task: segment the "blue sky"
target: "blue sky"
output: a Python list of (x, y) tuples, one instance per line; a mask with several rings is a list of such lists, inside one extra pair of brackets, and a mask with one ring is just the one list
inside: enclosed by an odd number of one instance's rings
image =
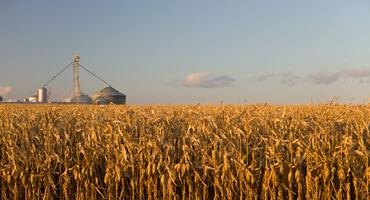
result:
[[(23, 98), (31, 95), (65, 65), (70, 62), (73, 53), (79, 53), (81, 57), (81, 64), (110, 82), (113, 87), (128, 95), (128, 103), (139, 104), (146, 103), (217, 103), (221, 101), (228, 103), (256, 103), (265, 102), (281, 104), (315, 102), (325, 102), (336, 96), (343, 102), (363, 102), (370, 97), (370, 1), (342, 1), (338, 0), (316, 1), (229, 1), (162, 1), (70, 1), (21, 1), (1, 0), (0, 6), (0, 94), (7, 99)], [(72, 96), (72, 71), (69, 70), (55, 81), (48, 85), (53, 99), (59, 100)], [(106, 86), (82, 71), (81, 74), (83, 92), (90, 94)]]

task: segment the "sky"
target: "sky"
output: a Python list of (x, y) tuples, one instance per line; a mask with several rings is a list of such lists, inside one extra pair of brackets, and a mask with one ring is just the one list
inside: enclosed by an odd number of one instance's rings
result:
[[(72, 55), (77, 52), (81, 58), (81, 64), (108, 82), (115, 88), (127, 95), (127, 103), (135, 104), (242, 103), (295, 104), (328, 102), (334, 98), (341, 102), (360, 103), (368, 101), (370, 94), (370, 1), (320, 0), (301, 1), (291, 0), (272, 1), (262, 0), (249, 1), (193, 0), (181, 1), (159, 0), (126, 1), (72, 0), (57, 1), (43, 0), (0, 0), (0, 95), (5, 99), (18, 99), (30, 96), (72, 60)], [(73, 93), (72, 70), (69, 69), (54, 81), (47, 85), (52, 99), (61, 100), (71, 97)], [(89, 95), (107, 86), (85, 72), (81, 70), (81, 86), (83, 91)]]

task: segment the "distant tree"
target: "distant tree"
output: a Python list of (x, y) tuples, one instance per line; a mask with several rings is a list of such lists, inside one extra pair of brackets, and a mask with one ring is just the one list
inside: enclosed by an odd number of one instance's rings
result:
[(4, 100), (3, 99), (1, 95), (0, 98), (0, 102)]

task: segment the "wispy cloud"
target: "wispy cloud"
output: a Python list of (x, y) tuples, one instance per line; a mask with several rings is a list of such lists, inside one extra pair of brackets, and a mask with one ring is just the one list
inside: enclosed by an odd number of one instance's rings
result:
[(345, 70), (342, 70), (342, 74), (345, 76), (352, 78), (363, 78), (370, 77), (370, 69), (349, 69)]
[(252, 79), (258, 82), (262, 82), (266, 81), (270, 79), (278, 79), (281, 84), (289, 86), (293, 86), (297, 84), (301, 79), (301, 77), (293, 73), (289, 72), (286, 72), (282, 73), (269, 73), (256, 76)]
[(295, 85), (300, 81), (301, 77), (292, 73), (288, 72), (289, 73), (283, 73), (279, 74), (281, 79), (280, 82), (281, 83), (288, 86), (293, 86)]
[(310, 82), (316, 84), (322, 84), (326, 85), (331, 84), (341, 79), (354, 79), (359, 80), (360, 83), (370, 83), (370, 69), (364, 69), (348, 69), (340, 70), (328, 73), (329, 72), (321, 72), (309, 75), (298, 75), (290, 72), (276, 73), (268, 73), (257, 76), (252, 77), (252, 80), (256, 82), (264, 82), (269, 80), (273, 80), (278, 81), (282, 84), (288, 86), (294, 86), (301, 82)]
[(341, 79), (342, 78), (356, 79), (360, 79), (360, 81), (364, 78), (369, 78), (370, 76), (370, 69), (346, 69), (338, 71), (329, 73), (317, 73), (309, 76), (309, 78), (313, 83), (318, 84), (330, 84), (335, 82)]
[(273, 73), (266, 73), (268, 74), (263, 74), (255, 77), (255, 80), (258, 82), (262, 82), (266, 80), (275, 76), (277, 74)]
[(208, 73), (203, 72), (199, 72), (197, 73), (193, 73), (189, 74), (181, 81), (181, 85), (186, 87), (203, 88), (210, 88), (225, 87), (230, 86), (235, 82), (235, 78), (225, 75), (211, 75)]
[(336, 82), (340, 77), (341, 76), (340, 73), (319, 73), (311, 75), (310, 74), (309, 78), (313, 83), (318, 84), (327, 84), (325, 85)]
[(10, 93), (12, 91), (12, 87), (8, 86), (0, 86), (0, 95), (6, 95)]

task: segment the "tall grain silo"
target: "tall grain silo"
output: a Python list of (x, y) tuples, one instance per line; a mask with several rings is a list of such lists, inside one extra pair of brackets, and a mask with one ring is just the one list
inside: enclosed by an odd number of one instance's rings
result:
[(37, 94), (37, 102), (46, 103), (47, 101), (47, 97), (48, 97), (47, 93), (47, 89), (44, 87), (40, 88), (39, 87)]

